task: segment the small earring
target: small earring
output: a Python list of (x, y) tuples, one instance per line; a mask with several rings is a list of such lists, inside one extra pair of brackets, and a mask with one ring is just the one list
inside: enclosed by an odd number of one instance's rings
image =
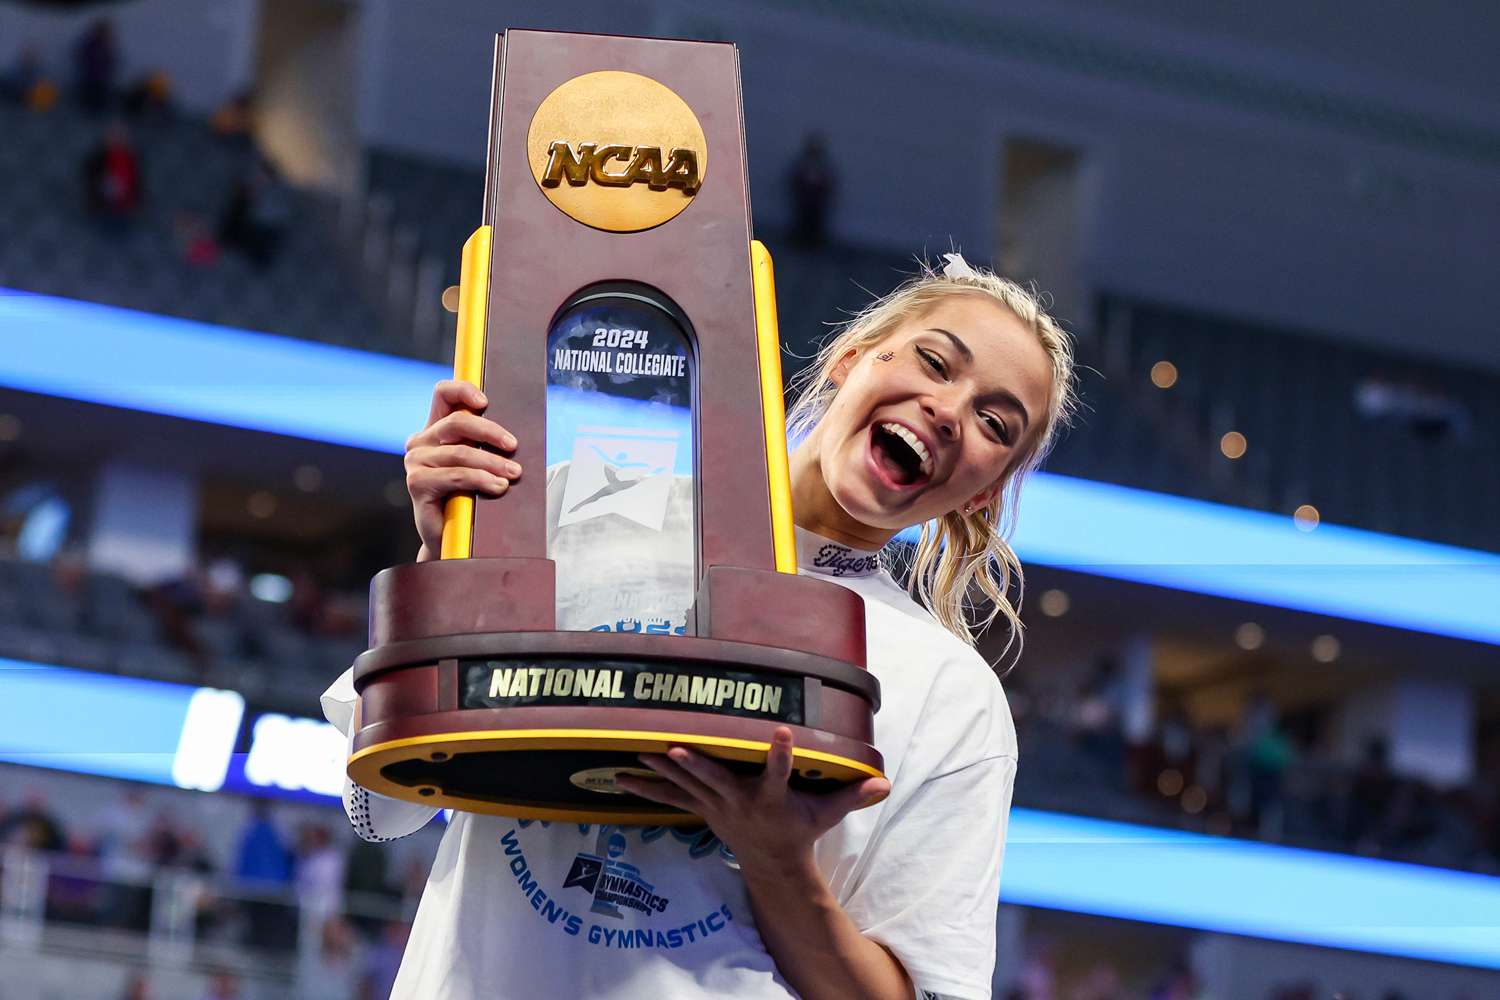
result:
[(971, 504), (966, 503), (963, 508), (963, 513), (968, 514), (972, 512), (972, 508)]

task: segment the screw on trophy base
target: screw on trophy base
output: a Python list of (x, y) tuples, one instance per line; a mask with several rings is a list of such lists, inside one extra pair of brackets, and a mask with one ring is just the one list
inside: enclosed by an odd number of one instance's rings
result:
[(353, 666), (358, 702), (348, 775), (373, 792), (441, 807), (524, 818), (659, 825), (698, 822), (696, 817), (629, 793), (615, 782), (619, 773), (650, 775), (638, 756), (685, 745), (746, 774), (762, 770), (776, 728), (790, 727), (795, 745), (792, 787), (817, 794), (882, 774), (883, 760), (871, 744), (879, 684), (865, 669), (864, 600), (838, 584), (796, 575), (771, 258), (750, 234), (737, 53), (729, 44), (513, 31), (497, 39), (483, 223), (464, 247), (455, 376), (485, 390), (490, 411), (519, 441), (516, 458), (530, 473), (498, 498), (455, 496), (446, 506), (442, 559), (386, 569), (371, 581), (371, 647)]

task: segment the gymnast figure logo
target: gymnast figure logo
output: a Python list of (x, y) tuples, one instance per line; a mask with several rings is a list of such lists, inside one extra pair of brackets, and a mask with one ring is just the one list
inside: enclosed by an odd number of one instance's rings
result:
[[(629, 460), (629, 452), (619, 451), (612, 457), (606, 454), (603, 449), (596, 445), (591, 448), (601, 458), (603, 473), (608, 482), (592, 495), (576, 504), (569, 510), (570, 514), (598, 500), (615, 495), (641, 483), (650, 477), (660, 475), (668, 470), (664, 467), (652, 467), (650, 462)], [(643, 470), (635, 478), (621, 479), (619, 474), (628, 470)]]
[(677, 450), (677, 435), (670, 432), (581, 428), (575, 440), (559, 521), (562, 526), (614, 513), (653, 530), (661, 530), (672, 482)]

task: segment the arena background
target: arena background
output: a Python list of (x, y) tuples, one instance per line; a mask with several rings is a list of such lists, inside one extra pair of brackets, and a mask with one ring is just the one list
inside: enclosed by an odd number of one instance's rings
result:
[(1078, 340), (1085, 411), (1023, 501), (1018, 548), (1027, 566), (1025, 658), (1006, 678), (1022, 760), (997, 922), (997, 998), (1445, 999), (1500, 997), (1500, 344), (1495, 253), (1500, 207), (1500, 20), (1488, 3), (1203, 5), (1182, 0), (818, 0), (487, 2), (480, 0), (131, 0), (82, 3), (0, 2), (0, 977), (0, 999), (384, 997), (441, 825), (389, 846), (359, 843), (337, 807), (341, 739), (318, 719), (317, 694), (362, 649), (369, 575), (416, 552), (399, 456), (449, 358), (454, 319), (440, 304), (480, 205), (492, 33), (521, 26), (735, 41), (741, 54), (756, 234), (775, 254), (788, 376), (831, 323), (950, 247), (1046, 290)]

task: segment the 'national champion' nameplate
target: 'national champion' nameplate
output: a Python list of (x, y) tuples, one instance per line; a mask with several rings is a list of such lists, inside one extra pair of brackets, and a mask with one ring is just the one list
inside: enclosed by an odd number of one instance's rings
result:
[(795, 725), (803, 724), (803, 679), (795, 677), (782, 677), (702, 663), (551, 659), (485, 659), (460, 661), (461, 708), (579, 707), (597, 706), (686, 710), (779, 721)]

